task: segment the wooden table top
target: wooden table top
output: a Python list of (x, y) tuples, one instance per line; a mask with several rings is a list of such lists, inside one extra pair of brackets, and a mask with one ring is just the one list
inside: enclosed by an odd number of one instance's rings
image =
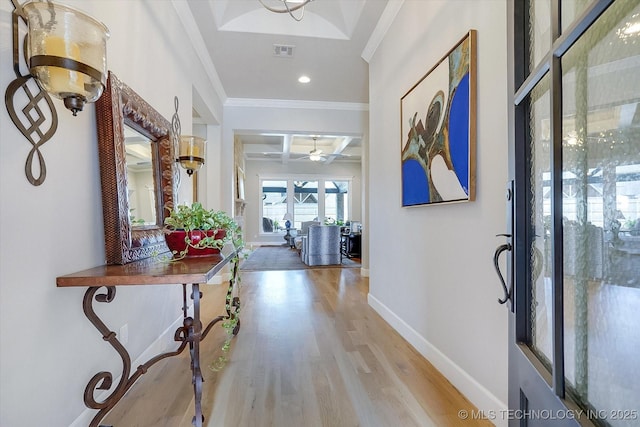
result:
[(187, 283), (206, 283), (232, 259), (236, 251), (226, 251), (221, 254), (208, 256), (190, 257), (177, 261), (171, 261), (154, 258), (149, 258), (123, 265), (103, 265), (56, 278), (56, 283), (58, 287), (142, 285), (180, 284)]

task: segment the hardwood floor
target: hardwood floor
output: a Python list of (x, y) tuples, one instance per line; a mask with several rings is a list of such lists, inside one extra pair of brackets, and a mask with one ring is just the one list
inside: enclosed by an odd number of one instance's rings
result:
[[(233, 341), (228, 363), (220, 372), (207, 368), (221, 353), (225, 333), (216, 325), (202, 345), (201, 358), (204, 369), (203, 409), (206, 426), (275, 426), (279, 427), (324, 426), (489, 426), (489, 422), (458, 419), (458, 411), (475, 409), (454, 387), (367, 305), (368, 280), (360, 276), (358, 269), (329, 269), (255, 272), (243, 272), (240, 294), (242, 299), (241, 330)], [(102, 423), (119, 427), (168, 426), (190, 427), (193, 413), (192, 389), (188, 356), (187, 352), (180, 356), (161, 362), (144, 375)], [(204, 286), (203, 321), (221, 313), (226, 288), (219, 286)]]

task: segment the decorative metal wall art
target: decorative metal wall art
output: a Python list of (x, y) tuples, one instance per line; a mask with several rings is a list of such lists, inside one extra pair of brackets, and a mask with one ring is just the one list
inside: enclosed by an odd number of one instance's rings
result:
[[(28, 180), (33, 186), (40, 186), (46, 178), (46, 165), (40, 149), (56, 132), (58, 123), (56, 110), (48, 93), (32, 80), (33, 76), (28, 72), (24, 75), (20, 71), (19, 19), (22, 19), (26, 26), (26, 20), (22, 14), (22, 8), (17, 2), (13, 0), (14, 10), (12, 14), (13, 34), (13, 67), (16, 77), (9, 85), (5, 93), (5, 103), (11, 120), (30, 143), (32, 147), (27, 157), (25, 165), (25, 173)], [(33, 171), (33, 158), (37, 156), (39, 171), (36, 176)], [(17, 107), (14, 102), (27, 100), (26, 105)], [(22, 96), (17, 94), (24, 92)]]

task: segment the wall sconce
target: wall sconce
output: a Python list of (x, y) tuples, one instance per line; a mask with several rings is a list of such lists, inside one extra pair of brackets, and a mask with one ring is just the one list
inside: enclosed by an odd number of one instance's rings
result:
[(178, 154), (176, 160), (186, 171), (190, 177), (201, 168), (205, 161), (206, 140), (200, 137), (187, 135), (181, 135), (181, 126), (178, 111), (179, 104), (177, 96), (174, 98), (175, 112), (172, 119), (172, 139)]
[[(84, 104), (94, 102), (102, 95), (106, 82), (106, 41), (110, 35), (105, 25), (78, 10), (48, 1), (30, 1), (21, 6), (17, 0), (12, 0), (14, 7), (12, 16), (13, 34), (13, 67), (17, 78), (9, 84), (5, 94), (5, 103), (12, 121), (33, 146), (24, 168), (28, 179), (34, 185), (42, 184), (46, 176), (46, 167), (39, 148), (52, 137), (57, 128), (57, 114), (49, 94), (63, 100), (65, 107), (72, 111), (74, 116), (83, 109)], [(20, 69), (19, 17), (27, 24), (27, 34), (24, 39), (24, 57), (29, 73), (22, 75)], [(37, 179), (33, 175), (33, 159), (37, 155), (41, 171)], [(28, 101), (25, 106), (16, 108), (16, 100)], [(39, 85), (28, 84), (32, 77)], [(48, 124), (50, 129), (40, 129)], [(24, 93), (16, 97), (21, 89)]]
[(194, 172), (199, 170), (204, 163), (206, 140), (196, 136), (181, 136), (180, 139), (178, 160), (181, 166), (186, 170), (188, 175), (191, 176)]

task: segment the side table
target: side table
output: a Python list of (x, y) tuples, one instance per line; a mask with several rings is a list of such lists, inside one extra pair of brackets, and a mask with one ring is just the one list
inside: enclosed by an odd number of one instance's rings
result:
[(361, 233), (345, 233), (341, 235), (341, 253), (343, 257), (349, 258), (356, 257), (356, 258), (361, 256)]
[(288, 244), (291, 248), (295, 248), (295, 239), (297, 236), (297, 230), (295, 229), (287, 229), (287, 231), (284, 237)]
[[(120, 381), (112, 392), (101, 402), (96, 401), (94, 395), (96, 390), (110, 390), (115, 376), (110, 372), (100, 371), (89, 380), (84, 393), (84, 402), (87, 407), (98, 410), (89, 427), (98, 427), (99, 423), (141, 376), (152, 366), (161, 360), (180, 354), (188, 344), (191, 360), (192, 380), (194, 389), (195, 414), (192, 422), (196, 427), (202, 427), (204, 418), (201, 404), (203, 379), (200, 366), (200, 343), (206, 336), (213, 325), (226, 319), (235, 319), (240, 307), (240, 298), (233, 295), (238, 271), (238, 262), (233, 263), (229, 288), (226, 298), (226, 313), (215, 318), (203, 329), (200, 317), (200, 305), (202, 294), (199, 289), (199, 285), (207, 282), (228, 263), (237, 257), (238, 252), (234, 250), (229, 254), (223, 254), (200, 257), (185, 258), (179, 261), (166, 262), (150, 258), (123, 265), (105, 265), (56, 278), (57, 287), (88, 287), (83, 299), (83, 310), (87, 318), (98, 330), (106, 341), (112, 346), (122, 359), (123, 369)], [(93, 302), (108, 303), (114, 301), (117, 286), (173, 285), (182, 284), (182, 295), (183, 325), (175, 331), (174, 340), (180, 343), (176, 350), (156, 355), (140, 366), (131, 375), (131, 357), (126, 349), (117, 338), (116, 333), (110, 330), (97, 315), (93, 307)], [(193, 316), (188, 316), (187, 284), (191, 283), (190, 297), (193, 301)], [(233, 332), (235, 336), (239, 331), (239, 320)]]

